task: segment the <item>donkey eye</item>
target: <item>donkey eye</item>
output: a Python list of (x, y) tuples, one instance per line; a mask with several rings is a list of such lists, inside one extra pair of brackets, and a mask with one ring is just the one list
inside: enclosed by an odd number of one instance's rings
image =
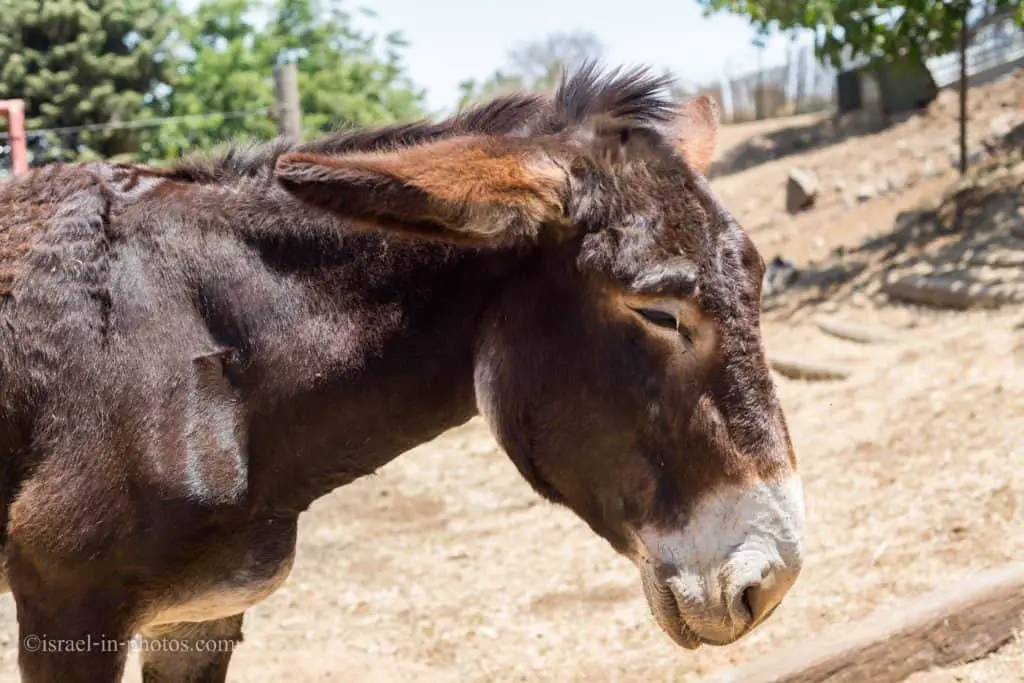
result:
[(636, 308), (635, 312), (649, 322), (657, 326), (674, 330), (678, 329), (678, 324), (675, 318), (670, 314), (660, 310), (644, 308)]

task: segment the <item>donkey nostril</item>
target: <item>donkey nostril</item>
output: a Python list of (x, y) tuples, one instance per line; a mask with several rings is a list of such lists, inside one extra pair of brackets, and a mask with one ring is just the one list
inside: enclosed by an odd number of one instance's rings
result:
[(758, 616), (756, 609), (758, 602), (758, 594), (760, 589), (756, 586), (751, 585), (744, 589), (741, 594), (741, 604), (745, 612), (745, 616), (752, 622), (756, 620)]
[(736, 609), (738, 616), (742, 611), (742, 617), (748, 627), (761, 623), (771, 615), (781, 602), (788, 590), (794, 583), (799, 570), (778, 567), (774, 567), (765, 572), (765, 576), (758, 582), (749, 584), (741, 589), (736, 598)]

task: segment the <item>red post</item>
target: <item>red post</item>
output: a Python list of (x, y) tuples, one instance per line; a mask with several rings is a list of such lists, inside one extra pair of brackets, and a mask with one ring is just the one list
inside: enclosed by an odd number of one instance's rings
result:
[(8, 121), (9, 138), (11, 145), (12, 165), (14, 174), (20, 174), (27, 173), (28, 167), (27, 144), (25, 131), (24, 100), (6, 100), (0, 102), (0, 114), (6, 114)]

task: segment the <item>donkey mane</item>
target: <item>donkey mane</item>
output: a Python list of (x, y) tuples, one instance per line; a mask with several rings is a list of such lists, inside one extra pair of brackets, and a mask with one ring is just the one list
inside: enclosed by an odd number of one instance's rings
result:
[(674, 81), (670, 76), (653, 74), (646, 68), (602, 72), (595, 63), (587, 63), (572, 74), (564, 74), (553, 97), (534, 94), (514, 93), (462, 111), (439, 122), (427, 120), (394, 124), (379, 128), (361, 128), (341, 130), (304, 144), (281, 139), (255, 144), (232, 144), (218, 154), (196, 153), (182, 159), (161, 175), (176, 181), (205, 184), (262, 176), (270, 173), (279, 157), (289, 151), (328, 155), (397, 149), (457, 135), (474, 134), (499, 135), (552, 135), (568, 129), (595, 115), (602, 115), (638, 126), (653, 126), (670, 120), (675, 107), (670, 92)]

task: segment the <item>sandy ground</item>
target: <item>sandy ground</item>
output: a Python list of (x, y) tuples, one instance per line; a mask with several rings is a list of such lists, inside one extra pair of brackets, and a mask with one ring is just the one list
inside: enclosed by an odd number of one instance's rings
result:
[[(496, 446), (483, 423), (477, 418), (396, 460), (378, 473), (319, 501), (303, 519), (296, 567), (283, 589), (247, 616), (247, 641), (235, 655), (230, 681), (472, 682), (511, 681), (697, 681), (704, 675), (804, 641), (829, 625), (864, 616), (1024, 554), (1024, 306), (988, 312), (942, 313), (851, 298), (790, 312), (768, 311), (764, 323), (768, 351), (839, 362), (855, 369), (848, 381), (812, 383), (777, 379), (805, 479), (808, 513), (808, 559), (804, 574), (785, 603), (765, 626), (733, 646), (682, 652), (661, 633), (648, 613), (635, 569), (568, 512), (539, 501)], [(795, 219), (781, 215), (781, 183), (793, 162), (824, 168), (850, 168), (850, 159), (871, 157), (892, 136), (911, 137), (891, 130), (812, 150), (715, 179), (715, 186), (747, 225), (767, 257), (777, 250), (804, 263), (820, 257), (837, 244), (855, 244), (866, 235), (887, 231), (898, 213), (939, 192), (951, 179), (945, 170), (872, 201), (851, 205), (839, 198)], [(1017, 643), (986, 659), (960, 668), (917, 674), (913, 683), (1024, 683), (1024, 646)], [(897, 335), (891, 344), (860, 345), (826, 336), (813, 323), (821, 314), (885, 327)], [(0, 599), (0, 683), (16, 680), (16, 619), (10, 598)], [(723, 155), (750, 139), (788, 126), (804, 128), (819, 119), (805, 118), (726, 130)], [(937, 150), (950, 142), (932, 130), (921, 130)], [(128, 681), (140, 678), (131, 666)]]

